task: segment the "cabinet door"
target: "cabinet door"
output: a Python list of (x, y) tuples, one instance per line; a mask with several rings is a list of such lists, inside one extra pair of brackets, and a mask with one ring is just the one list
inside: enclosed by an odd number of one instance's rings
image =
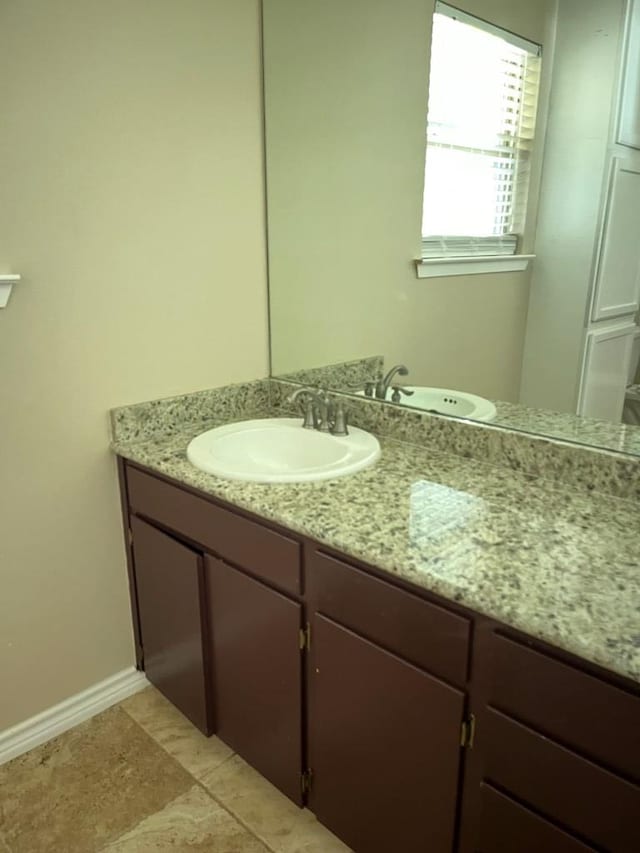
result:
[(464, 700), (462, 693), (325, 617), (316, 615), (313, 621), (309, 736), (310, 764), (312, 771), (310, 806), (320, 820), (358, 853), (388, 853), (396, 850), (405, 853), (452, 853), (460, 756), (460, 737)]
[(211, 733), (206, 692), (203, 615), (204, 581), (202, 556), (136, 517), (131, 518), (137, 597), (146, 677), (205, 734)]
[(626, 9), (626, 42), (623, 54), (624, 58), (622, 92), (619, 108), (619, 116), (617, 142), (640, 150), (640, 0), (629, 0)]
[(302, 655), (300, 647), (301, 605), (219, 560), (207, 557), (206, 564), (209, 592), (209, 608), (213, 653), (212, 669), (216, 734), (296, 803), (301, 804), (302, 742)]
[(588, 332), (582, 377), (578, 413), (583, 416), (612, 421), (617, 423), (621, 422), (633, 342), (636, 329), (635, 324), (626, 324)]
[(617, 160), (614, 165), (596, 273), (591, 319), (595, 322), (636, 313), (640, 305), (640, 195), (640, 171)]

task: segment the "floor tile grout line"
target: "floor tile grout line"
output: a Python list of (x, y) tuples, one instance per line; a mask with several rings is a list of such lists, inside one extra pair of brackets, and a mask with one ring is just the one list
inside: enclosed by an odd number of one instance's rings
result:
[[(277, 849), (273, 847), (262, 837), (239, 815), (235, 812), (222, 800), (218, 797), (200, 780), (178, 759), (170, 753), (166, 746), (162, 743), (137, 719), (125, 708), (121, 708), (139, 728), (159, 746), (164, 750), (171, 759), (177, 762), (180, 766), (191, 778), (195, 785), (199, 786), (204, 792), (211, 799), (227, 813), (253, 837), (271, 853), (280, 853)], [(216, 773), (225, 765), (234, 758), (239, 756), (233, 751), (214, 768), (212, 772)]]
[(263, 838), (259, 836), (253, 828), (248, 824), (226, 804), (209, 790), (206, 785), (193, 777), (197, 785), (201, 787), (207, 796), (212, 800), (226, 812), (241, 826), (264, 847), (271, 853), (279, 853), (275, 849), (268, 844)]
[[(133, 723), (135, 727), (157, 747), (161, 749), (165, 754), (168, 759), (172, 761), (193, 781), (197, 781), (191, 772), (179, 761), (172, 755), (168, 751), (138, 720), (123, 707), (123, 701), (111, 707), (124, 712), (125, 716)], [(110, 846), (136, 827), (131, 827), (116, 837), (109, 840), (97, 853), (104, 853)], [(159, 810), (140, 819), (141, 821), (159, 813), (164, 808), (186, 792), (182, 794), (178, 794), (174, 797)], [(12, 851), (7, 852), (12, 853)]]
[[(198, 784), (202, 784), (190, 769), (188, 769), (176, 756), (172, 755), (168, 748), (149, 731), (145, 726), (124, 708), (122, 708), (132, 721), (166, 753), (173, 760), (178, 763), (183, 770)], [(231, 751), (230, 755), (226, 757), (213, 769), (216, 773), (220, 768), (237, 755), (237, 753)]]
[[(216, 803), (265, 848), (271, 853), (279, 853), (273, 848), (262, 838), (241, 818), (236, 814), (222, 801), (211, 792), (202, 781), (201, 781), (176, 758), (169, 752), (167, 748), (150, 733), (139, 720), (138, 720), (124, 708), (122, 708), (132, 721), (149, 737), (173, 760), (177, 762), (186, 773), (190, 776), (194, 783), (202, 789), (208, 797)], [(213, 772), (217, 772), (221, 767), (237, 755), (234, 751), (217, 766)]]
[[(279, 853), (276, 849), (257, 833), (258, 832), (221, 799), (208, 789), (204, 782), (200, 781), (177, 757), (171, 754), (166, 746), (162, 743), (137, 719), (119, 702), (113, 707), (125, 712), (125, 717), (131, 721), (138, 730), (153, 742), (155, 746), (159, 747), (169, 760), (178, 765), (192, 783), (191, 788), (197, 787), (203, 791), (206, 797), (214, 803), (251, 837), (256, 841), (264, 853)], [(4, 833), (0, 830), (0, 853), (13, 853), (13, 848), (9, 844)], [(215, 773), (237, 755), (233, 750), (210, 772)], [(123, 834), (111, 839), (105, 844), (101, 845), (97, 853), (103, 853), (116, 841), (131, 830), (126, 830)], [(143, 819), (154, 816), (150, 814)], [(176, 799), (175, 796), (170, 802)]]
[[(216, 772), (223, 766), (238, 755), (238, 754), (232, 751), (230, 755), (223, 759), (215, 768), (214, 772)], [(193, 778), (198, 781), (195, 776)], [(224, 743), (223, 741), (220, 742)]]

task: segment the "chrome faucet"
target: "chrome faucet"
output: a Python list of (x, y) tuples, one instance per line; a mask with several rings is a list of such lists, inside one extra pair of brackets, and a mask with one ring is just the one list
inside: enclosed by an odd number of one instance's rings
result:
[(347, 416), (342, 401), (337, 401), (334, 406), (326, 391), (306, 388), (299, 388), (285, 399), (287, 403), (293, 403), (301, 399), (304, 406), (304, 418), (302, 426), (307, 429), (313, 429), (338, 436), (348, 435)]
[[(394, 376), (397, 374), (401, 376), (407, 376), (409, 371), (405, 365), (400, 364), (395, 366), (389, 370), (387, 374), (376, 383), (375, 388), (375, 397), (382, 400), (386, 400), (387, 392), (392, 383)], [(403, 393), (408, 396), (411, 396), (414, 392), (403, 389)]]

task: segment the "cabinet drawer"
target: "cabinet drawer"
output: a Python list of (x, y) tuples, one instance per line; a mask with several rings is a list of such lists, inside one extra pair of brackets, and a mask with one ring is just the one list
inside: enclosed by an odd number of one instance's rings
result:
[(455, 684), (464, 684), (467, 674), (470, 621), (449, 611), (318, 551), (314, 551), (309, 562), (308, 580), (315, 608), (320, 612), (412, 663)]
[(129, 466), (127, 466), (127, 480), (130, 506), (133, 511), (153, 520), (195, 542), (231, 563), (241, 567), (282, 589), (297, 595), (301, 591), (300, 574), (300, 543), (234, 513)]
[(640, 826), (637, 817), (640, 812), (640, 788), (620, 778), (496, 711), (489, 709), (481, 716), (476, 732), (476, 741), (484, 756), (484, 777), (486, 781), (513, 794), (515, 798), (550, 820), (556, 822), (581, 838), (588, 839), (596, 848), (625, 853), (636, 853), (640, 848)]
[(554, 825), (512, 800), (489, 785), (483, 784), (481, 788), (481, 814), (478, 843), (476, 849), (477, 853), (537, 853), (544, 851), (548, 853), (594, 853), (594, 848), (584, 844)]
[(491, 679), (489, 704), (575, 750), (636, 780), (640, 779), (640, 698), (571, 666), (498, 634), (493, 634), (490, 641)]

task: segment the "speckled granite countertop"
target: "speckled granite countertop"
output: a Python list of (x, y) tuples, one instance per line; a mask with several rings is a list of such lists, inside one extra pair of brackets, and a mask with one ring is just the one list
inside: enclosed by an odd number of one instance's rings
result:
[(584, 495), (520, 473), (409, 444), (384, 439), (382, 457), (374, 467), (351, 477), (311, 484), (265, 485), (225, 481), (196, 470), (186, 459), (186, 446), (193, 435), (216, 424), (215, 420), (162, 438), (114, 443), (113, 449), (121, 456), (278, 523), (394, 575), (640, 682), (640, 515), (638, 503), (598, 494)]
[[(549, 436), (559, 439), (634, 455), (640, 455), (640, 428), (635, 424), (615, 423), (571, 414), (539, 409), (502, 401), (494, 401), (497, 411), (494, 423), (508, 428), (536, 434)], [(633, 388), (628, 390), (630, 400), (633, 395)]]

